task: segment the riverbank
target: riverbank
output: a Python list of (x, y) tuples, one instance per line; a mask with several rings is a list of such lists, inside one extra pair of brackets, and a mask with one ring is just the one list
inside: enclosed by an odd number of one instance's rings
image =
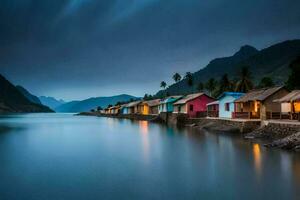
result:
[(189, 118), (185, 115), (181, 114), (167, 113), (162, 113), (158, 115), (149, 115), (129, 114), (125, 115), (121, 114), (117, 115), (108, 114), (104, 114), (96, 112), (85, 112), (77, 114), (79, 115), (105, 117), (125, 119), (138, 120), (143, 120), (162, 123), (170, 125), (185, 126), (191, 127), (199, 130), (203, 129), (215, 132), (226, 132), (244, 134), (244, 138), (248, 140), (257, 139), (267, 139), (270, 143), (265, 144), (266, 147), (276, 147), (284, 149), (300, 151), (300, 122), (290, 121), (271, 120), (267, 121), (254, 120), (240, 119), (232, 119), (210, 118)]

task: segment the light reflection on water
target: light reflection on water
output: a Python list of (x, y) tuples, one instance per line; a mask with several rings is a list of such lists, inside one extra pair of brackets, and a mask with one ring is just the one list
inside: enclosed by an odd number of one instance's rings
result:
[(150, 123), (146, 121), (134, 121), (109, 118), (83, 117), (64, 114), (31, 114), (29, 115), (12, 115), (8, 117), (0, 116), (0, 176), (0, 199), (91, 199), (296, 199), (300, 194), (300, 154), (273, 149), (268, 149), (262, 146), (259, 141), (245, 141), (240, 134), (217, 134), (190, 128), (179, 128)]

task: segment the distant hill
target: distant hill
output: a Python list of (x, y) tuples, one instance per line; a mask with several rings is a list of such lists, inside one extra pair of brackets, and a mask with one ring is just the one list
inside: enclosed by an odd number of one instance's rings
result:
[(42, 104), (38, 97), (32, 94), (27, 90), (23, 87), (18, 85), (18, 86), (15, 87), (29, 100), (33, 103), (42, 105)]
[[(200, 82), (205, 83), (208, 79), (213, 78), (219, 80), (223, 74), (227, 73), (231, 79), (236, 79), (243, 66), (249, 66), (249, 70), (251, 71), (253, 80), (257, 84), (264, 76), (268, 76), (272, 78), (276, 84), (283, 84), (287, 79), (289, 71), (288, 66), (296, 57), (300, 55), (300, 40), (289, 40), (271, 46), (261, 50), (258, 50), (252, 46), (246, 45), (240, 48), (240, 50), (233, 55), (229, 57), (218, 58), (211, 61), (207, 66), (192, 74), (194, 82), (194, 87), (189, 87), (185, 79), (177, 83), (170, 86), (166, 90), (170, 95), (177, 94), (182, 94), (194, 92), (196, 91), (196, 87)], [(157, 95), (161, 95), (163, 91), (159, 91)]]
[(92, 109), (94, 109), (98, 106), (100, 106), (103, 108), (107, 107), (110, 104), (114, 105), (115, 104), (118, 102), (128, 101), (131, 99), (137, 99), (137, 97), (125, 94), (120, 95), (108, 97), (100, 97), (90, 98), (85, 100), (79, 101), (72, 101), (61, 105), (56, 108), (55, 109), (56, 112), (69, 112), (74, 113), (88, 111)]
[(16, 112), (53, 112), (51, 109), (46, 106), (40, 105), (42, 104), (37, 104), (32, 102), (20, 92), (18, 88), (17, 88), (4, 77), (0, 74), (0, 113), (3, 112), (13, 113)]
[(66, 103), (66, 102), (62, 100), (58, 100), (52, 97), (42, 96), (40, 96), (39, 99), (43, 105), (45, 105), (49, 107), (54, 110), (61, 105)]

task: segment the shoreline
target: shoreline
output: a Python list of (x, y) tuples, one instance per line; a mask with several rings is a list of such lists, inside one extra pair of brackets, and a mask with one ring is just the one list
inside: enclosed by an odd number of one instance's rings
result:
[(204, 129), (210, 131), (216, 132), (220, 132), (240, 134), (244, 135), (244, 140), (265, 139), (272, 141), (263, 145), (270, 148), (277, 148), (296, 151), (300, 151), (300, 123), (291, 121), (279, 121), (241, 120), (226, 119), (214, 118), (188, 118), (184, 115), (181, 115), (169, 113), (162, 113), (158, 115), (152, 115), (130, 114), (126, 115), (120, 114), (117, 115), (113, 114), (104, 114), (97, 112), (82, 112), (75, 115), (105, 117), (122, 119), (139, 120), (162, 123), (163, 124), (190, 127), (197, 129)]

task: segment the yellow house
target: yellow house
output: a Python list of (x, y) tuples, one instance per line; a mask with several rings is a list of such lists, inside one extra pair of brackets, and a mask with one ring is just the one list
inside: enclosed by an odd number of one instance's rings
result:
[(159, 109), (160, 99), (156, 99), (154, 100), (144, 101), (139, 104), (138, 107), (138, 113), (144, 115), (155, 115), (159, 113)]

